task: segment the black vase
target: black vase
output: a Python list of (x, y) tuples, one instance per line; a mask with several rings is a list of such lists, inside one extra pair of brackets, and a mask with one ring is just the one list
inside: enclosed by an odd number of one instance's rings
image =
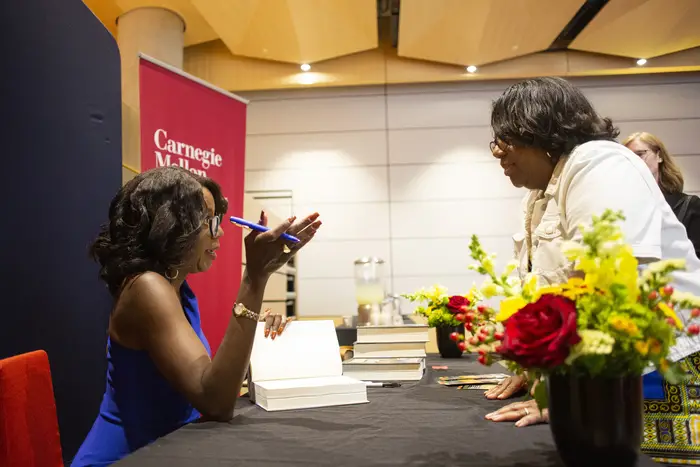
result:
[(460, 358), (464, 352), (459, 349), (456, 342), (452, 341), (450, 338), (451, 333), (456, 332), (460, 334), (464, 334), (464, 325), (454, 327), (450, 326), (442, 326), (436, 327), (437, 343), (439, 352), (442, 358)]
[(549, 377), (547, 382), (550, 425), (557, 449), (564, 463), (569, 467), (584, 467), (608, 465), (619, 467), (635, 467), (639, 455), (643, 434), (643, 398), (642, 377), (601, 378), (579, 378), (568, 375), (554, 375)]

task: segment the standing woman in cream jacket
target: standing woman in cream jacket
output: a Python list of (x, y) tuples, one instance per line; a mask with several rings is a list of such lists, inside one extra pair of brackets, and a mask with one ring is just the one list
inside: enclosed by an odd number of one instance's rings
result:
[[(678, 220), (644, 162), (629, 149), (615, 142), (618, 132), (610, 119), (600, 117), (580, 90), (565, 80), (558, 78), (537, 78), (518, 83), (508, 88), (493, 104), (491, 122), (494, 138), (490, 149), (512, 184), (529, 190), (523, 204), (523, 230), (514, 236), (520, 278), (533, 273), (541, 285), (565, 283), (572, 273), (572, 265), (561, 252), (561, 242), (581, 239), (577, 226), (610, 209), (623, 212), (626, 218), (621, 226), (624, 236), (641, 264), (661, 259), (681, 258), (686, 260), (688, 271), (674, 276), (674, 288), (700, 294), (700, 262), (682, 224)], [(548, 421), (547, 410), (541, 414), (533, 400), (514, 403), (486, 416), (487, 420), (516, 422), (518, 427)], [(700, 338), (680, 338), (672, 351), (671, 360), (686, 362), (695, 384), (700, 384)], [(675, 439), (699, 439), (700, 429), (691, 424), (690, 402), (681, 414), (655, 414), (653, 423), (667, 422), (673, 427)], [(700, 443), (681, 451), (658, 440), (645, 439), (643, 449), (658, 457), (685, 459), (689, 455), (700, 456)], [(525, 388), (523, 378), (513, 377), (487, 393), (486, 398), (504, 399)], [(657, 372), (644, 377), (645, 398), (657, 400), (666, 398), (666, 386)]]

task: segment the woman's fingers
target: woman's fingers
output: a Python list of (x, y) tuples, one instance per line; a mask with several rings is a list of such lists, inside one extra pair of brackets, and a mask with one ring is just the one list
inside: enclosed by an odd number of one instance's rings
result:
[(508, 413), (514, 412), (520, 410), (521, 412), (524, 408), (529, 407), (530, 401), (521, 402), (517, 402), (509, 404), (501, 408), (494, 412), (487, 414), (486, 417), (488, 419), (492, 419), (495, 417), (501, 416)]
[(530, 413), (516, 422), (515, 425), (517, 427), (523, 427), (536, 424), (544, 423), (548, 423), (548, 410), (544, 409), (541, 413), (538, 408), (535, 413), (530, 412)]
[(264, 337), (267, 338), (270, 334), (271, 328), (274, 322), (274, 315), (271, 314), (269, 310), (267, 312), (266, 310), (265, 320)]
[(271, 336), (272, 340), (274, 340), (278, 333), (278, 331), (282, 321), (282, 316), (279, 314), (275, 314), (273, 320), (273, 322), (271, 326)]
[(295, 317), (288, 317), (285, 319), (283, 319), (279, 327), (277, 335), (281, 336), (283, 332), (294, 318)]
[(487, 391), (485, 395), (487, 399), (505, 399), (510, 397), (522, 389), (526, 380), (521, 376), (512, 376), (507, 378), (497, 386)]
[(260, 235), (259, 238), (267, 242), (273, 242), (279, 238), (282, 234), (288, 231), (296, 219), (296, 216), (292, 216), (285, 221), (274, 228)]
[(535, 401), (530, 399), (530, 401), (513, 403), (485, 416), (486, 419), (496, 422), (502, 422), (515, 421), (517, 427), (522, 427), (534, 424), (548, 422), (548, 412), (545, 408), (541, 413)]
[(300, 222), (293, 224), (289, 229), (290, 234), (298, 237), (299, 235), (309, 227), (316, 222), (319, 217), (319, 213), (315, 212), (307, 216)]

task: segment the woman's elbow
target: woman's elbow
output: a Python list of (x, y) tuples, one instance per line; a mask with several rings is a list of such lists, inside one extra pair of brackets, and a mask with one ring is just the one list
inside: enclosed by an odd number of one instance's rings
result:
[(199, 411), (202, 415), (202, 419), (205, 421), (228, 422), (233, 418), (234, 414), (234, 407), (223, 407), (219, 408), (210, 408)]

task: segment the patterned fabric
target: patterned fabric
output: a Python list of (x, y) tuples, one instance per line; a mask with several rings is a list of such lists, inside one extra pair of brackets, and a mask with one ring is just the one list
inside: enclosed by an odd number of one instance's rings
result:
[(656, 372), (644, 377), (645, 398), (644, 403), (644, 438), (641, 450), (657, 461), (670, 464), (700, 465), (700, 352), (688, 357), (681, 362), (690, 379), (679, 385), (671, 385), (664, 381)]

